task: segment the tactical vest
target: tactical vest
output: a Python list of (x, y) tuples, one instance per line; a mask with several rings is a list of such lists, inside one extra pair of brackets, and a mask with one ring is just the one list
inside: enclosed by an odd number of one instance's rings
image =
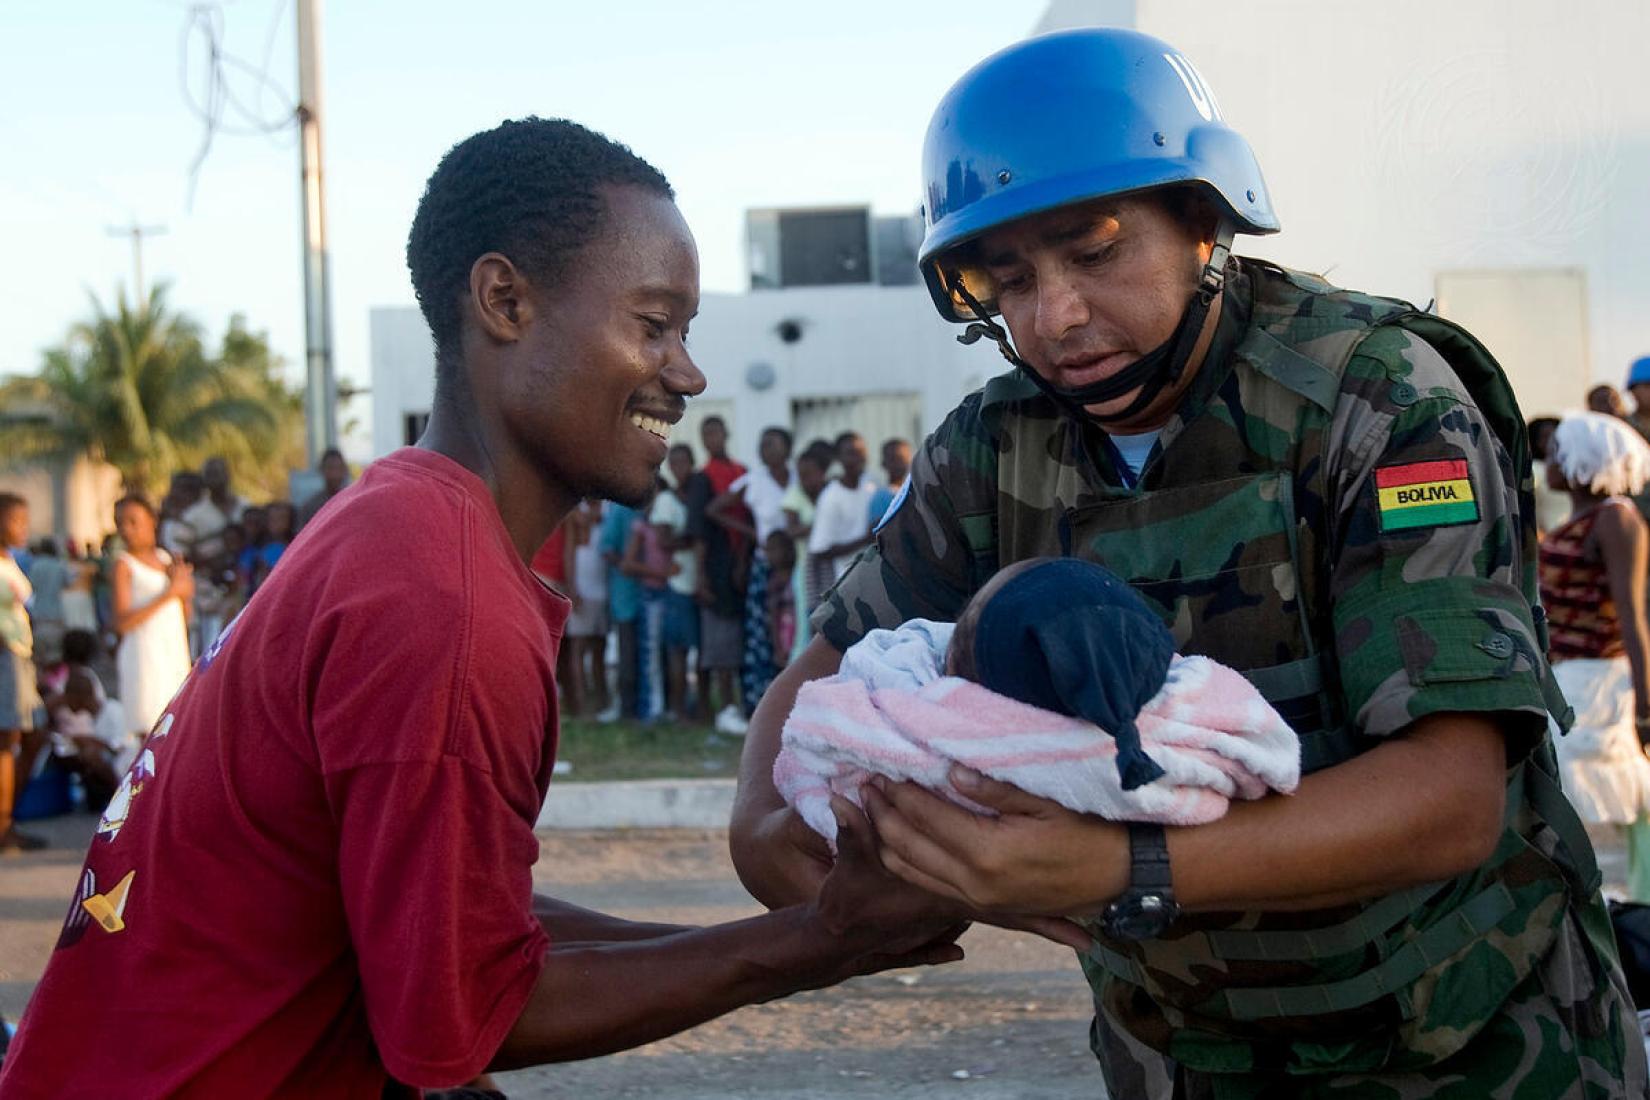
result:
[[(1414, 331), (1446, 357), (1523, 472), (1520, 502), (1530, 502), (1529, 457), (1521, 419), (1505, 378), (1483, 347), (1458, 327), (1397, 301), (1341, 291), (1313, 277), (1245, 260), (1255, 296), (1250, 325), (1226, 363), (1204, 368), (1231, 371), (1219, 384), (1239, 387), (1245, 424), (1196, 411), (1168, 426), (1137, 490), (1104, 484), (1077, 425), (1051, 413), (1024, 381), (1005, 375), (984, 396), (998, 451), (999, 512), (993, 524), (963, 523), (976, 559), (1009, 562), (1042, 555), (1073, 555), (1101, 563), (1126, 578), (1164, 616), (1184, 654), (1206, 654), (1245, 673), (1301, 734), (1304, 772), (1340, 764), (1379, 743), (1356, 733), (1343, 709), (1330, 628), (1323, 451), (1347, 364), (1359, 343), (1386, 325)], [(1083, 966), (1109, 1019), (1191, 1069), (1209, 1073), (1394, 1071), (1431, 1065), (1462, 1047), (1548, 951), (1572, 895), (1578, 906), (1596, 898), (1599, 877), (1585, 833), (1558, 787), (1550, 740), (1509, 773), (1504, 834), (1488, 863), (1457, 878), (1326, 911), (1186, 914), (1163, 938), (1137, 943), (1108, 940), (1098, 929)], [(1525, 522), (1521, 584), (1544, 650), (1535, 577), (1537, 547), (1533, 523)], [(1542, 653), (1534, 656), (1550, 711), (1569, 719)], [(1420, 396), (1401, 378), (1393, 380), (1392, 403), (1411, 404)], [(1512, 646), (1509, 636), (1487, 628), (1479, 647)]]

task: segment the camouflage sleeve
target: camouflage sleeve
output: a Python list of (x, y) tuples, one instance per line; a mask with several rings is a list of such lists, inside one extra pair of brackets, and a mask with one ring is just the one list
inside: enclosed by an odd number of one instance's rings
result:
[(1381, 327), (1365, 338), (1349, 362), (1326, 448), (1332, 551), (1329, 578), (1338, 664), (1347, 706), (1356, 728), (1374, 737), (1395, 733), (1423, 715), (1454, 711), (1497, 711), (1529, 716), (1529, 729), (1544, 728), (1543, 677), (1546, 672), (1528, 602), (1518, 585), (1522, 567), (1518, 527), (1517, 473), (1506, 450), (1445, 360), (1422, 339), (1397, 327)]
[(982, 414), (980, 393), (967, 397), (926, 440), (915, 456), (906, 484), (878, 528), (873, 544), (864, 550), (811, 616), (814, 630), (842, 651), (873, 629), (894, 627), (913, 617), (953, 622), (973, 593), (995, 572), (996, 442)]

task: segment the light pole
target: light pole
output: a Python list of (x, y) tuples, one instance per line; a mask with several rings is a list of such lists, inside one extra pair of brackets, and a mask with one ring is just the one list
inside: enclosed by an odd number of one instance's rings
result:
[(131, 241), (134, 283), (135, 306), (140, 309), (147, 309), (147, 302), (143, 275), (142, 252), (142, 243), (145, 236), (156, 236), (166, 233), (166, 226), (142, 226), (134, 222), (126, 227), (107, 227), (107, 234), (112, 237), (129, 237)]
[(332, 356), (332, 332), (322, 153), (321, 116), (320, 0), (297, 0), (299, 102), (297, 110), (300, 132), (306, 347), (305, 421), (307, 454), (312, 468), (326, 449), (336, 445), (336, 388)]

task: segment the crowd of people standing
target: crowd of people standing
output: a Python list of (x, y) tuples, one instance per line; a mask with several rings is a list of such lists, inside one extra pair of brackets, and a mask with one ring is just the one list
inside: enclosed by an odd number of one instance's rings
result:
[[(906, 481), (912, 446), (904, 439), (889, 439), (881, 447), (883, 481), (869, 474), (867, 442), (855, 431), (810, 442), (796, 455), (790, 430), (771, 426), (760, 432), (757, 465), (748, 468), (730, 457), (727, 425), (714, 415), (699, 426), (705, 462), (696, 468), (694, 450), (684, 442), (673, 445), (651, 503), (640, 509), (590, 501), (574, 511), (535, 557), (534, 569), (574, 601), (558, 671), (564, 714), (593, 716), (599, 720), (696, 721), (737, 737), (771, 681), (808, 641), (807, 619), (831, 585), (872, 538), (875, 525)], [(608, 681), (609, 655), (617, 669), (611, 689)]]
[(15, 828), (11, 820), (19, 793), (49, 763), (81, 776), (89, 805), (98, 806), (112, 795), (121, 776), (201, 652), (206, 649), (267, 577), (301, 527), (349, 482), (349, 469), (340, 451), (328, 450), (318, 464), (323, 487), (299, 505), (284, 500), (252, 506), (232, 491), (228, 464), (221, 458), (209, 458), (199, 470), (177, 471), (158, 507), (140, 493), (126, 493), (113, 505), (113, 531), (97, 546), (47, 536), (31, 539), (29, 508), (21, 496), (0, 492), (0, 634), (8, 658), (0, 666), (0, 848), (35, 848), (39, 841)]

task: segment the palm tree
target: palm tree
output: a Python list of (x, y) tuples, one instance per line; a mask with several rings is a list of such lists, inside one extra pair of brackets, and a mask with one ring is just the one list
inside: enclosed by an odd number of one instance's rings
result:
[(280, 402), (291, 397), (273, 374), (266, 345), (261, 357), (248, 351), (245, 340), (263, 341), (233, 323), (221, 357), (206, 355), (197, 323), (166, 310), (165, 287), (158, 287), (135, 309), (121, 293), (111, 313), (92, 297), (92, 320), (73, 326), (64, 345), (47, 351), (39, 373), (0, 383), (0, 463), (13, 464), (70, 459), (82, 453), (115, 466), (130, 490), (156, 491), (172, 471), (195, 463), (213, 449), (245, 450), (249, 458), (268, 459), (282, 450), (281, 432), (290, 422)]

